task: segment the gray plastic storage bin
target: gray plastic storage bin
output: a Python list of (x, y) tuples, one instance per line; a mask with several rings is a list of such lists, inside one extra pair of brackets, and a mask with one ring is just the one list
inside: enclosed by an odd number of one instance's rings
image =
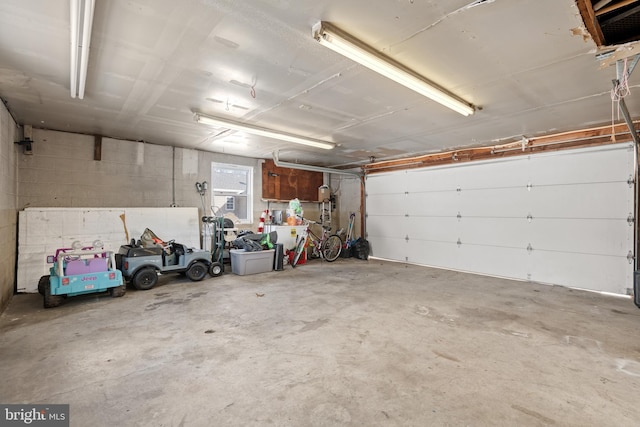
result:
[(232, 249), (230, 252), (232, 273), (239, 275), (247, 275), (268, 272), (273, 270), (274, 262), (274, 256), (275, 250), (250, 251), (246, 251), (243, 249)]

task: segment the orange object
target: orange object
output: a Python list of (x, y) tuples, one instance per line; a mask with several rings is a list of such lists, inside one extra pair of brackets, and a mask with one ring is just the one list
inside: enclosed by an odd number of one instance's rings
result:
[(287, 219), (287, 224), (291, 226), (295, 226), (297, 224), (297, 220), (296, 220), (295, 216), (289, 216)]

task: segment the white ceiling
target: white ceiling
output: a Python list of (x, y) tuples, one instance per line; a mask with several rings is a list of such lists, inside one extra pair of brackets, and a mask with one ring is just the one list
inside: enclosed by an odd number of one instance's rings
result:
[[(282, 160), (329, 166), (369, 160), (371, 156), (382, 159), (475, 146), (610, 123), (612, 111), (610, 93), (615, 67), (599, 69), (594, 41), (582, 34), (583, 23), (574, 0), (491, 0), (467, 9), (472, 0), (190, 0), (98, 0), (96, 5), (85, 99), (72, 99), (69, 94), (70, 40), (69, 0), (1, 0), (0, 5), (0, 94), (20, 124), (248, 156), (268, 158), (278, 149)], [(462, 116), (389, 81), (317, 44), (311, 36), (311, 26), (319, 20), (329, 21), (483, 109), (470, 117)], [(212, 128), (193, 121), (195, 111), (338, 143), (337, 149), (326, 151)], [(631, 75), (632, 92), (626, 101), (634, 118), (640, 113), (640, 101), (637, 95), (640, 72)]]

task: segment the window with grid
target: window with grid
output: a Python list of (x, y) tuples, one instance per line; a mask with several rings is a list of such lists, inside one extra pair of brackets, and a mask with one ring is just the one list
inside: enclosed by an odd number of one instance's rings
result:
[(213, 162), (212, 165), (211, 192), (212, 208), (216, 216), (221, 216), (227, 213), (233, 213), (243, 223), (250, 223), (253, 221), (252, 214), (252, 187), (253, 167)]

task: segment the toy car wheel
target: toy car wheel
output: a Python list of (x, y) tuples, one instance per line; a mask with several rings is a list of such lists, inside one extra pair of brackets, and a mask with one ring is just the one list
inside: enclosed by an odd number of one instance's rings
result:
[(42, 276), (39, 280), (38, 287), (38, 291), (41, 295), (45, 296), (44, 295), (45, 286), (49, 286), (50, 281), (49, 283), (50, 276), (48, 275), (44, 275), (46, 276)]
[(109, 288), (109, 292), (110, 296), (114, 298), (117, 297), (121, 297), (125, 295), (126, 291), (126, 285), (125, 284), (115, 287)]
[(157, 274), (154, 268), (150, 267), (146, 267), (137, 272), (133, 278), (132, 282), (135, 288), (139, 290), (148, 290), (152, 288), (156, 284), (158, 279)]
[(202, 262), (198, 261), (191, 264), (191, 265), (186, 272), (186, 276), (193, 281), (198, 281), (203, 280), (207, 273), (207, 266)]
[(44, 286), (44, 305), (43, 303), (44, 308), (51, 308), (59, 306), (62, 302), (63, 301), (63, 297), (59, 295), (52, 295), (51, 292), (51, 287), (49, 284), (48, 286)]
[(214, 262), (210, 264), (209, 269), (209, 274), (213, 277), (217, 277), (223, 274), (223, 267), (220, 263), (216, 262)]

